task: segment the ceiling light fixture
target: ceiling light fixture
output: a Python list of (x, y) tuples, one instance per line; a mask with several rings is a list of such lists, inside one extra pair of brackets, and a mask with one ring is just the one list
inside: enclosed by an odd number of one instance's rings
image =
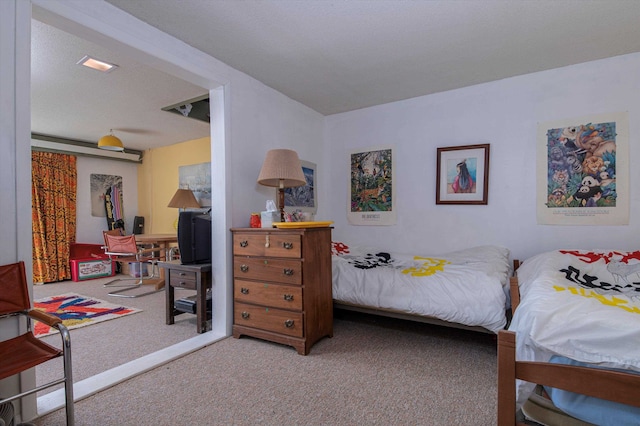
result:
[(98, 144), (98, 148), (111, 151), (117, 151), (121, 152), (124, 151), (124, 145), (120, 139), (113, 135), (113, 130), (110, 130), (110, 134), (106, 135), (99, 139)]
[(85, 55), (81, 60), (76, 63), (102, 72), (107, 73), (112, 71), (118, 67), (117, 65), (102, 61), (87, 55)]

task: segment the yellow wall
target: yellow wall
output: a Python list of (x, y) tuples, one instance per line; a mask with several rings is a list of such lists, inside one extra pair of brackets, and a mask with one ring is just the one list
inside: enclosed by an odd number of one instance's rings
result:
[(178, 216), (178, 209), (166, 207), (179, 185), (179, 166), (198, 164), (211, 161), (210, 137), (180, 143), (165, 147), (145, 151), (142, 163), (138, 169), (138, 214), (145, 218), (144, 233), (169, 233), (176, 232), (174, 224)]

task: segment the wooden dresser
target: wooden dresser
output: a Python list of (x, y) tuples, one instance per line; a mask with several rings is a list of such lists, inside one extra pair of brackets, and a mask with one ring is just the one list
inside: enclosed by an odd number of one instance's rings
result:
[(231, 228), (233, 234), (234, 292), (234, 316), (233, 335), (236, 339), (244, 335), (292, 346), (302, 355), (308, 354), (312, 345), (325, 336), (333, 337), (332, 275), (331, 264), (331, 227), (316, 228), (285, 229), (263, 228)]

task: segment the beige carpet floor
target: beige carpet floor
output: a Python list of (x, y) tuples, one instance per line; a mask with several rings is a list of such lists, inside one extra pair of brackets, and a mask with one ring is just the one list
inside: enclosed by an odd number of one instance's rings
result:
[[(176, 316), (174, 325), (166, 325), (165, 312), (165, 295), (163, 291), (138, 298), (120, 298), (106, 295), (113, 289), (104, 288), (103, 284), (114, 278), (89, 280), (80, 282), (64, 281), (34, 286), (34, 299), (48, 297), (70, 292), (74, 292), (84, 296), (89, 296), (123, 306), (139, 308), (142, 312), (80, 328), (71, 330), (72, 360), (74, 383), (197, 335), (195, 315), (187, 314)], [(59, 377), (62, 370), (62, 359), (57, 359), (36, 367), (36, 377), (38, 385), (45, 383)], [(60, 336), (55, 334), (41, 338), (42, 340), (60, 348)], [(176, 290), (176, 299), (193, 295), (196, 291)], [(144, 286), (128, 293), (137, 294), (150, 290), (149, 286)], [(61, 387), (62, 385), (45, 390), (37, 395), (42, 395)]]
[[(360, 314), (337, 312), (333, 338), (324, 338), (313, 346), (309, 355), (301, 357), (293, 348), (247, 337), (225, 339), (76, 403), (76, 425), (407, 425), (493, 425), (496, 421), (496, 350), (494, 336)], [(64, 410), (59, 410), (34, 421), (37, 426), (64, 425)]]

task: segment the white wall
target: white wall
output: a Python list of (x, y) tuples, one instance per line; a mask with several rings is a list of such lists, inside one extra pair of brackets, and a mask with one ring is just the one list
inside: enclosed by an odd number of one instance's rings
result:
[[(318, 170), (322, 170), (323, 130), (324, 116), (298, 103), (252, 79), (232, 77), (232, 82), (233, 89), (231, 115), (232, 119), (233, 151), (230, 167), (234, 192), (232, 203), (232, 223), (234, 227), (249, 227), (250, 213), (264, 210), (267, 198), (276, 200), (276, 189), (257, 184), (257, 179), (267, 151), (276, 148), (294, 149), (301, 159), (313, 162), (318, 164)], [(320, 200), (325, 196), (321, 187), (317, 195)]]
[(134, 163), (78, 156), (77, 161), (77, 187), (76, 242), (99, 244), (103, 243), (102, 231), (107, 229), (106, 217), (92, 217), (90, 181), (90, 174), (96, 174), (122, 176), (123, 205), (125, 224), (125, 230), (128, 234), (132, 232), (134, 216), (138, 214), (138, 195), (137, 173), (138, 165)]
[[(637, 187), (638, 171), (633, 165), (640, 161), (638, 147), (640, 100), (638, 96), (640, 83), (640, 54), (632, 54), (508, 79), (326, 117), (325, 162), (329, 167), (320, 177), (323, 186), (331, 188), (327, 201), (333, 207), (331, 220), (335, 221), (334, 239), (402, 251), (436, 253), (485, 244), (500, 244), (510, 249), (514, 257), (522, 259), (541, 251), (563, 247), (636, 249), (640, 226), (636, 216), (640, 206)], [(629, 112), (630, 165), (630, 222), (628, 226), (553, 226), (537, 224), (535, 199), (536, 133), (539, 122), (623, 111)], [(346, 218), (349, 182), (349, 154), (351, 150), (386, 145), (395, 146), (395, 171), (398, 219), (395, 226), (350, 226)], [(440, 147), (475, 144), (489, 142), (491, 151), (488, 205), (435, 205), (436, 149)]]

